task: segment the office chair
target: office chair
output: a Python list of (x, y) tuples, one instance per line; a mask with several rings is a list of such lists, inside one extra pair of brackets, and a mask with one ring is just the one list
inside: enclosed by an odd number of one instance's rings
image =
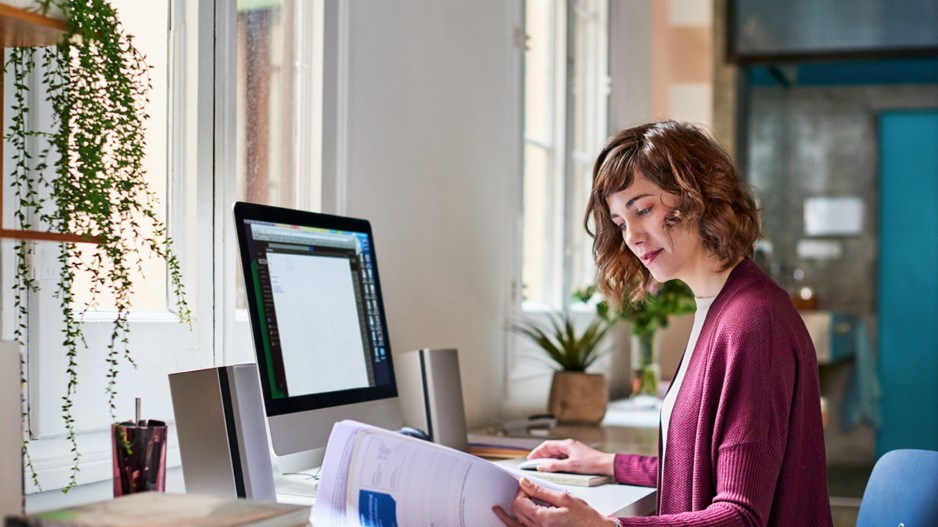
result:
[(858, 514), (857, 527), (915, 527), (920, 526), (938, 527), (938, 452), (926, 450), (901, 449), (888, 452), (877, 461), (865, 489)]

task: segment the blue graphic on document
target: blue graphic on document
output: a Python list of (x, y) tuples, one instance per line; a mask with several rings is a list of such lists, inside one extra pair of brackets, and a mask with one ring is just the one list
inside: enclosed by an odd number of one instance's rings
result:
[(390, 494), (364, 490), (360, 490), (359, 495), (359, 521), (362, 526), (367, 527), (397, 527), (396, 510), (396, 502)]

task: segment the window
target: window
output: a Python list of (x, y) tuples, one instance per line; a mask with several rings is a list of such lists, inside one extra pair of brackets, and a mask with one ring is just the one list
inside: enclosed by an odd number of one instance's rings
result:
[(321, 208), (322, 106), (323, 32), (323, 2), (303, 0), (239, 0), (237, 4), (237, 116), (236, 120), (237, 200), (317, 211)]
[[(168, 145), (170, 121), (169, 108), (169, 47), (170, 43), (166, 29), (170, 12), (170, 3), (166, 0), (137, 5), (131, 0), (113, 0), (112, 4), (121, 14), (121, 22), (128, 33), (134, 36), (134, 45), (146, 58), (152, 85), (148, 94), (147, 117), (145, 124), (146, 148), (143, 162), (147, 184), (157, 198), (160, 207), (156, 212), (158, 219), (165, 224), (167, 220), (168, 172)], [(135, 285), (131, 301), (132, 311), (141, 312), (165, 312), (169, 306), (166, 265), (162, 259), (149, 255), (142, 263), (142, 268), (130, 271)], [(74, 280), (74, 304), (80, 308), (87, 305), (91, 299), (90, 276), (78, 274)], [(91, 308), (102, 313), (101, 317), (107, 317), (115, 310), (113, 300), (106, 290), (96, 297), (96, 305)], [(91, 253), (88, 245), (78, 244), (83, 259), (87, 261)]]
[[(324, 28), (327, 15), (339, 21), (330, 25), (335, 40), (341, 37), (343, 7), (328, 6), (321, 0), (164, 0), (151, 2), (112, 0), (126, 28), (154, 68), (148, 127), (148, 174), (160, 192), (167, 225), (182, 265), (194, 324), (191, 331), (168, 312), (165, 269), (145, 269), (144, 292), (135, 299), (130, 339), (138, 368), (121, 365), (117, 418), (132, 418), (134, 397), (142, 397), (144, 417), (169, 419), (173, 412), (166, 375), (172, 372), (255, 360), (246, 316), (238, 315), (238, 254), (231, 221), (231, 204), (238, 199), (313, 210), (322, 208), (322, 172), (325, 129), (322, 106), (327, 48)], [(52, 287), (44, 286), (38, 297), (30, 299), (29, 357), (30, 453), (44, 491), (61, 488), (69, 481), (71, 459), (60, 412), (64, 373), (57, 299), (51, 297)], [(83, 318), (89, 347), (81, 357), (79, 395), (75, 405), (80, 460), (79, 485), (111, 478), (110, 419), (101, 385), (106, 371), (105, 346), (109, 333), (107, 306)], [(45, 280), (43, 258), (55, 259), (57, 247), (38, 244), (37, 278)], [(171, 431), (167, 466), (179, 466), (178, 449)], [(31, 498), (27, 508), (39, 508), (44, 499), (56, 500), (55, 491)], [(334, 122), (340, 119), (343, 97), (331, 93), (339, 102), (328, 110)], [(8, 338), (13, 328), (7, 312), (3, 326)], [(11, 280), (11, 265), (3, 265), (4, 280)], [(27, 495), (37, 491), (27, 477)]]
[[(236, 66), (237, 76), (236, 105), (236, 163), (235, 200), (315, 211), (321, 210), (323, 25), (323, 1), (295, 0), (239, 0), (237, 4)], [(235, 314), (240, 322), (247, 322), (244, 286), (240, 266), (235, 265)]]
[[(162, 208), (157, 212), (166, 223), (182, 264), (194, 320), (192, 332), (170, 311), (168, 279), (164, 263), (155, 257), (146, 262), (135, 280), (129, 345), (138, 367), (120, 361), (115, 416), (119, 419), (133, 418), (134, 397), (141, 397), (147, 417), (171, 417), (172, 408), (165, 376), (169, 372), (212, 365), (211, 345), (202, 346), (200, 327), (211, 304), (197, 302), (193, 263), (199, 258), (192, 246), (196, 236), (181, 217), (187, 206), (186, 199), (174, 200), (189, 173), (183, 160), (187, 152), (179, 138), (185, 134), (186, 89), (180, 89), (184, 64), (178, 61), (181, 39), (173, 29), (180, 4), (177, 0), (165, 0), (142, 3), (131, 0), (113, 0), (127, 33), (135, 36), (134, 43), (147, 58), (152, 82), (146, 120), (147, 149), (144, 156), (146, 177)], [(41, 290), (29, 297), (28, 332), (26, 341), (30, 441), (28, 450), (44, 491), (64, 487), (71, 477), (71, 458), (61, 411), (65, 387), (66, 359), (61, 352), (62, 319), (58, 299), (53, 298), (54, 268), (46, 262), (56, 261), (58, 246), (50, 243), (36, 243), (33, 264)], [(81, 470), (77, 475), (78, 484), (111, 478), (109, 426), (112, 420), (103, 388), (108, 368), (106, 357), (114, 311), (110, 301), (100, 297), (93, 311), (84, 313), (82, 323), (87, 346), (78, 350), (78, 385), (73, 408)], [(170, 450), (170, 462), (178, 463), (178, 451)], [(83, 288), (80, 282), (74, 286), (80, 302)], [(27, 477), (27, 494), (37, 491)], [(4, 330), (11, 328), (4, 319)]]
[(605, 0), (545, 0), (525, 2), (524, 21), (526, 44), (524, 55), (524, 132), (522, 252), (522, 308), (526, 311), (555, 310), (566, 306), (573, 290), (592, 283), (594, 271), (591, 255), (591, 241), (582, 228), (583, 216), (590, 189), (592, 164), (606, 134), (606, 109), (609, 86), (607, 70), (607, 5)]

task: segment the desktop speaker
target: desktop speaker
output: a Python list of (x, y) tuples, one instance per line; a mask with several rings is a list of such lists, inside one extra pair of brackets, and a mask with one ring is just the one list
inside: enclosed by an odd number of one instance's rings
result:
[(425, 431), (432, 441), (462, 451), (467, 450), (467, 433), (460, 377), (458, 354), (456, 349), (421, 349), (396, 356), (397, 383), (402, 412), (405, 424)]
[(239, 364), (170, 374), (169, 379), (186, 492), (276, 501), (276, 497), (270, 451), (265, 422), (265, 414), (256, 364)]
[(21, 515), (23, 511), (23, 481), (22, 450), (23, 442), (21, 396), (21, 370), (19, 345), (12, 341), (0, 341), (0, 424), (0, 474), (7, 474), (0, 485), (0, 518), (10, 515)]

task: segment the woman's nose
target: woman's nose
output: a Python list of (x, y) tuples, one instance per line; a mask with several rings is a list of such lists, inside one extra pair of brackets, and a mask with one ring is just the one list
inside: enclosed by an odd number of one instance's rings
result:
[(643, 243), (644, 239), (643, 231), (642, 233), (637, 225), (627, 225), (623, 233), (623, 237), (625, 242), (628, 247), (632, 248)]

